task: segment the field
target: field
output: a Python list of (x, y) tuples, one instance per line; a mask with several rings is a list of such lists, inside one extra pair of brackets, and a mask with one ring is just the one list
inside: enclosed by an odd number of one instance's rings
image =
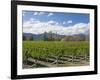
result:
[(82, 66), (89, 65), (89, 42), (87, 41), (23, 41), (23, 68), (33, 68), (48, 67), (61, 67), (76, 66)]

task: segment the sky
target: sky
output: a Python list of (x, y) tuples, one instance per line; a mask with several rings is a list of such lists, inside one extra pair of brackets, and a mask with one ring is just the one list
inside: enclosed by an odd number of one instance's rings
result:
[(89, 23), (90, 25), (89, 16), (90, 18), (89, 14), (81, 13), (70, 13), (64, 12), (66, 13), (62, 12), (49, 12), (33, 11), (22, 11), (23, 27), (23, 32), (26, 33), (41, 34), (45, 32), (48, 32), (53, 31), (51, 32), (56, 33), (62, 35), (69, 35), (80, 34), (84, 34), (89, 33)]

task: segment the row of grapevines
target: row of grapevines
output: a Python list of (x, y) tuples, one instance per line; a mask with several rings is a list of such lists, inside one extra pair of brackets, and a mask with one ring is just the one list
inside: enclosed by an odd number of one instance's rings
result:
[(39, 59), (42, 58), (46, 58), (50, 56), (53, 56), (57, 58), (60, 58), (61, 56), (68, 55), (78, 56), (83, 55), (89, 55), (89, 43), (87, 42), (64, 42), (52, 41), (54, 42), (50, 41), (24, 41), (23, 44), (23, 60), (25, 61), (30, 57)]

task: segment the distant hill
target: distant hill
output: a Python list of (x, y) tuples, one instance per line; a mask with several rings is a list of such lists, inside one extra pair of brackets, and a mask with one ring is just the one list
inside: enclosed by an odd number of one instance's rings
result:
[[(43, 40), (44, 38), (44, 34), (43, 33), (41, 34), (37, 34), (27, 33), (23, 33), (23, 37), (24, 36), (27, 38), (31, 36), (33, 36), (34, 40)], [(65, 35), (61, 35), (53, 33), (52, 32), (52, 36), (53, 38), (57, 38), (61, 39), (65, 37)], [(47, 33), (45, 34), (47, 38), (49, 37), (49, 33)]]
[(63, 40), (60, 41), (89, 41), (89, 35), (83, 34), (79, 34), (75, 35), (69, 35), (61, 39)]

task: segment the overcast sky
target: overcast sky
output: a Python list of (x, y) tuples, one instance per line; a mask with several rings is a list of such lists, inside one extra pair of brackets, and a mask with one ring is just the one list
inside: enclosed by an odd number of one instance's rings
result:
[(33, 11), (24, 11), (22, 12), (23, 18), (22, 17), (23, 21), (23, 32), (26, 33), (40, 34), (46, 32), (52, 31), (53, 33), (57, 33), (63, 35), (68, 35), (81, 34), (85, 34), (89, 32), (89, 14), (75, 13), (69, 13), (53, 12), (49, 12)]

